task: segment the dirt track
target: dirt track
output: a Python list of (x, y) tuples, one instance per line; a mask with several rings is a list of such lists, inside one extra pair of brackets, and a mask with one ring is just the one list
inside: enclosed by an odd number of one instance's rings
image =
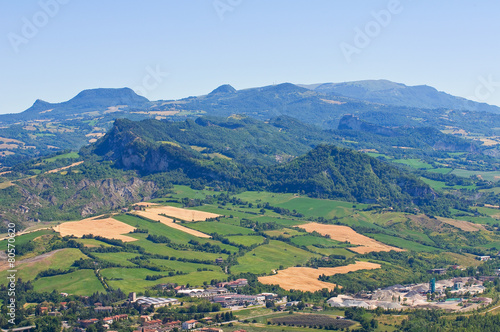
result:
[(83, 163), (85, 161), (78, 161), (80, 162), (76, 162), (68, 166), (63, 167), (47, 171), (46, 173), (55, 173), (72, 167), (77, 166)]
[(377, 269), (382, 267), (378, 264), (367, 262), (356, 261), (356, 263), (345, 266), (330, 268), (320, 268), (316, 269), (307, 267), (293, 267), (278, 271), (277, 275), (260, 277), (257, 279), (264, 284), (274, 284), (278, 285), (282, 288), (288, 290), (294, 289), (297, 290), (314, 292), (325, 288), (332, 290), (337, 286), (332, 283), (325, 282), (318, 280), (319, 276), (324, 274), (324, 275), (329, 276), (337, 274), (343, 274), (354, 271)]
[(323, 235), (329, 235), (331, 239), (342, 242), (348, 242), (355, 245), (359, 245), (359, 247), (353, 247), (348, 249), (357, 253), (363, 254), (371, 252), (389, 251), (393, 250), (398, 251), (403, 251), (405, 250), (384, 244), (366, 236), (359, 234), (349, 227), (338, 225), (328, 225), (316, 223), (309, 223), (302, 225), (298, 225), (298, 227), (302, 228), (309, 232), (315, 231)]
[[(58, 252), (59, 252), (66, 249), (59, 249), (30, 258), (22, 260), (17, 261), (16, 263), (16, 267), (17, 267), (21, 264), (25, 265), (26, 264), (34, 263), (39, 262), (47, 258), (51, 257)], [(5, 252), (2, 252), (2, 254), (0, 258), (0, 271), (6, 270), (9, 269), (9, 264)]]

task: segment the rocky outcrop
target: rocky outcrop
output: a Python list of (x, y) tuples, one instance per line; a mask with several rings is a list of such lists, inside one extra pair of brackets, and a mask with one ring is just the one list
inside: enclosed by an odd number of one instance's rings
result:
[(472, 153), (480, 153), (480, 151), (477, 145), (470, 142), (459, 142), (461, 143), (453, 142), (448, 142), (441, 140), (439, 141), (438, 141), (433, 145), (433, 149), (439, 151), (455, 152), (464, 151)]
[(63, 220), (69, 218), (87, 217), (91, 215), (112, 211), (136, 202), (152, 199), (161, 188), (152, 181), (145, 181), (135, 177), (131, 177), (124, 179), (115, 179), (111, 178), (96, 180), (83, 179), (79, 181), (51, 179), (44, 177), (36, 177), (20, 181), (17, 185), (12, 187), (22, 204), (5, 207), (1, 212), (2, 219), (6, 222), (16, 222), (20, 228), (28, 222), (38, 221)]
[(342, 117), (339, 122), (338, 129), (341, 130), (350, 130), (361, 131), (379, 135), (392, 137), (393, 136), (397, 136), (401, 135), (397, 131), (390, 128), (385, 127), (366, 122), (351, 114), (349, 114)]
[[(126, 181), (114, 179), (107, 179), (94, 181), (84, 180), (80, 181), (77, 185), (77, 192), (73, 195), (69, 201), (64, 203), (61, 207), (63, 209), (68, 205), (72, 205), (77, 202), (82, 202), (81, 207), (81, 216), (84, 217), (107, 210), (114, 210), (132, 203), (150, 199), (153, 198), (155, 193), (158, 189), (157, 185), (150, 181), (144, 181), (138, 178), (131, 178)], [(89, 193), (91, 193), (91, 199), (88, 199)]]

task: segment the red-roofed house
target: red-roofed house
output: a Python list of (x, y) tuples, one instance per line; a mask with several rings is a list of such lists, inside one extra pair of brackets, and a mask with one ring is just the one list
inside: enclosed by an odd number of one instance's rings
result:
[(81, 320), (80, 321), (80, 325), (81, 323), (82, 327), (86, 328), (91, 325), (96, 323), (100, 320), (94, 318), (93, 319)]

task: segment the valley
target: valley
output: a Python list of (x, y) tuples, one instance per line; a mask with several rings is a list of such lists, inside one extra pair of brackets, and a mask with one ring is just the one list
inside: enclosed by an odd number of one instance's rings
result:
[[(496, 111), (419, 109), (419, 118), (411, 116), (417, 109), (394, 104), (380, 104), (347, 96), (331, 95), (330, 87), (308, 89), (291, 84), (239, 90), (224, 85), (207, 95), (176, 101), (151, 102), (126, 89), (86, 90), (68, 102), (53, 104), (38, 101), (16, 120), (12, 115), (0, 116), (4, 150), (0, 175), (1, 231), (0, 249), (6, 253), (5, 264), (0, 265), (0, 294), (7, 295), (9, 225), (15, 224), (16, 281), (24, 303), (18, 323), (25, 324), (43, 319), (42, 306), (74, 327), (99, 326), (114, 314), (129, 317), (112, 324), (121, 332), (148, 326), (145, 316), (163, 328), (196, 319), (204, 329), (222, 323), (223, 330), (272, 331), (314, 331), (318, 325), (333, 329), (346, 328), (375, 331), (403, 329), (407, 320), (427, 315), (418, 308), (445, 309), (440, 319), (454, 319), (470, 309), (482, 314), (498, 306), (500, 263), (500, 184), (497, 136), (489, 126), (472, 125), (480, 112), (495, 124), (500, 118)], [(174, 305), (154, 308), (139, 301), (168, 301)], [(438, 286), (433, 292), (432, 279)]]

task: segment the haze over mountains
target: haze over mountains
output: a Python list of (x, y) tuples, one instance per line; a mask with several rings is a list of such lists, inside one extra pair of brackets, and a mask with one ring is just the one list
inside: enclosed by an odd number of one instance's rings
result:
[(410, 86), (385, 80), (365, 80), (339, 83), (328, 83), (308, 85), (302, 85), (302, 86), (318, 92), (364, 100), (375, 103), (390, 105), (432, 109), (439, 108), (459, 109), (477, 111), (494, 112), (498, 114), (500, 107), (483, 103), (474, 102), (461, 97), (456, 97), (426, 85)]
[[(322, 94), (341, 97), (345, 97), (362, 101), (387, 105), (433, 109), (446, 108), (457, 110), (482, 111), (500, 113), (500, 107), (483, 103), (474, 102), (461, 97), (456, 97), (426, 85), (416, 86), (410, 86), (385, 80), (365, 80), (352, 82), (334, 83), (325, 83), (306, 85), (286, 83), (270, 86), (236, 90), (231, 85), (225, 84), (215, 89), (205, 96), (191, 97), (177, 100), (192, 103), (196, 101), (200, 102), (218, 100), (225, 101), (237, 98), (245, 102), (253, 95), (257, 93), (264, 97), (270, 93), (280, 93), (286, 95), (294, 94), (301, 95), (305, 98)], [(0, 122), (9, 121), (11, 117), (20, 120), (28, 120), (37, 114), (44, 118), (63, 114), (63, 112), (75, 114), (95, 111), (113, 106), (126, 105), (129, 109), (136, 108), (141, 109), (159, 107), (146, 98), (138, 95), (132, 90), (128, 88), (98, 88), (83, 91), (73, 98), (65, 102), (57, 103), (51, 103), (39, 99), (29, 108), (21, 113), (0, 115)], [(313, 91), (318, 93), (307, 93), (305, 89)], [(298, 101), (291, 97), (289, 101)], [(219, 106), (223, 106), (223, 102), (219, 102)], [(278, 95), (274, 98), (280, 99)], [(265, 103), (261, 99), (260, 103)]]
[(0, 147), (1, 164), (9, 166), (29, 157), (44, 155), (67, 149), (77, 149), (102, 137), (118, 117), (134, 120), (150, 119), (180, 121), (201, 116), (229, 117), (233, 115), (242, 115), (265, 121), (281, 116), (289, 117), (324, 130), (336, 130), (342, 117), (348, 114), (354, 114), (362, 120), (383, 127), (432, 127), (443, 130), (479, 132), (488, 135), (496, 135), (495, 128), (500, 127), (500, 108), (455, 97), (426, 86), (410, 87), (384, 80), (341, 83), (328, 83), (304, 87), (289, 83), (238, 90), (229, 85), (222, 85), (206, 95), (174, 100), (149, 101), (128, 88), (85, 90), (66, 102), (54, 103), (38, 100), (28, 109), (22, 113), (0, 115), (3, 143)]

